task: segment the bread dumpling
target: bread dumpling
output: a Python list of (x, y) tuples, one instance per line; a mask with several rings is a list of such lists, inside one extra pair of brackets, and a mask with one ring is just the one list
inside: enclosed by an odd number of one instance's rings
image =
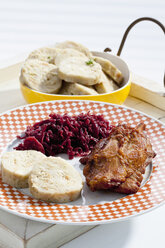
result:
[(5, 153), (2, 157), (1, 161), (2, 181), (16, 188), (27, 188), (28, 186), (28, 179), (34, 165), (35, 165), (44, 158), (46, 157), (45, 155), (40, 152), (32, 150), (27, 150), (23, 151), (13, 151)]
[(78, 83), (88, 86), (97, 84), (100, 80), (102, 70), (100, 65), (93, 61), (88, 59), (86, 56), (71, 56), (73, 57), (70, 56), (60, 62), (58, 66), (58, 74), (59, 78), (67, 82)]
[(53, 62), (57, 65), (55, 66), (59, 66), (61, 62), (62, 62), (68, 58), (75, 57), (79, 57), (77, 58), (81, 57), (86, 58), (84, 59), (88, 60), (88, 57), (82, 53), (74, 49), (68, 48), (64, 48), (66, 49), (58, 49), (58, 52), (55, 57), (55, 62)]
[(46, 93), (58, 93), (62, 85), (62, 81), (58, 76), (58, 69), (56, 65), (50, 64), (46, 62), (36, 59), (30, 59), (26, 60), (23, 66), (22, 66), (20, 78), (20, 82), (27, 85), (28, 86), (33, 89), (39, 91)]
[(72, 201), (78, 198), (82, 189), (83, 185), (83, 181), (78, 171), (64, 159), (57, 157), (48, 157), (38, 162), (37, 166), (34, 167), (31, 174), (29, 178), (29, 189), (32, 195), (37, 199), (52, 202), (57, 202), (62, 203)]
[(113, 91), (118, 89), (117, 85), (115, 84), (113, 80), (108, 77), (104, 72), (102, 72), (101, 79), (100, 78), (100, 83), (99, 83), (95, 85), (94, 86), (94, 87), (99, 94), (103, 94), (111, 92), (113, 92)]
[(31, 52), (27, 59), (38, 59), (49, 63), (54, 64), (55, 57), (57, 52), (57, 49), (52, 47), (43, 47), (38, 49), (37, 49)]
[(108, 75), (116, 82), (120, 85), (122, 83), (123, 77), (123, 76), (120, 70), (117, 68), (116, 67), (113, 63), (106, 59), (101, 57), (94, 57), (94, 61), (100, 64), (102, 68), (103, 71)]
[(90, 52), (88, 48), (87, 48), (81, 44), (76, 42), (70, 41), (67, 41), (59, 43), (56, 45), (56, 48), (64, 49), (67, 48), (71, 48), (77, 50), (82, 53), (86, 55), (86, 56), (90, 58), (92, 57), (92, 53)]
[(59, 94), (66, 95), (98, 95), (97, 91), (92, 88), (93, 87), (88, 87), (77, 83), (73, 83), (63, 82), (63, 85), (59, 93)]

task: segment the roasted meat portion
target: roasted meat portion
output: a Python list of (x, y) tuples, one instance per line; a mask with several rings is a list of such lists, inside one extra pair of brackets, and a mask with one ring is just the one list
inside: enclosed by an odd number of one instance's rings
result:
[(81, 158), (80, 162), (85, 165), (83, 172), (86, 179), (87, 184), (92, 191), (103, 189), (109, 189), (116, 192), (129, 194), (137, 192), (140, 187), (145, 171), (146, 166), (150, 164), (152, 160), (156, 155), (152, 148), (151, 142), (145, 133), (145, 125), (141, 123), (135, 128), (129, 126), (125, 124), (123, 125), (119, 125), (113, 128), (108, 138), (103, 139), (99, 141), (95, 147), (88, 156)]

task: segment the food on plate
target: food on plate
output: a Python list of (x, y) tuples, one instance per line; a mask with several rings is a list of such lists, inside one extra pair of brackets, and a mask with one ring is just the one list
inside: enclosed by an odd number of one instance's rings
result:
[(43, 47), (38, 49), (37, 49), (30, 53), (30, 55), (29, 55), (27, 60), (30, 59), (36, 59), (49, 63), (54, 64), (55, 57), (57, 53), (57, 49), (56, 49), (52, 47)]
[(145, 171), (146, 166), (150, 164), (152, 160), (156, 155), (152, 148), (150, 141), (144, 131), (146, 126), (143, 124), (139, 124), (135, 129), (127, 125), (119, 125), (112, 128), (110, 135), (106, 138), (99, 141), (89, 155), (80, 159), (81, 163), (85, 164), (83, 172), (86, 179), (87, 184), (92, 191), (104, 189), (109, 189), (116, 192), (129, 194), (132, 193), (136, 193), (140, 187)]
[(101, 65), (103, 71), (113, 79), (114, 81), (120, 85), (121, 84), (123, 80), (123, 76), (121, 72), (113, 63), (106, 59), (101, 57), (96, 57), (98, 56), (94, 57), (94, 61)]
[[(26, 85), (32, 89), (42, 92), (52, 94), (63, 94), (62, 92), (69, 88), (68, 92), (70, 92), (71, 83), (75, 84), (75, 88), (78, 90), (71, 90), (71, 94), (76, 95), (92, 95), (103, 94), (108, 93), (114, 91), (118, 88), (115, 84), (114, 81), (120, 86), (123, 79), (123, 76), (119, 69), (108, 60), (98, 57), (93, 56), (91, 52), (87, 48), (80, 44), (72, 41), (66, 41), (56, 45), (55, 47), (43, 47), (36, 50), (30, 53), (23, 66), (21, 70), (20, 81), (22, 84)], [(93, 86), (93, 91), (87, 90), (89, 89), (79, 90), (77, 84), (81, 84), (85, 86)], [(62, 79), (65, 83), (62, 87)]]
[(22, 83), (27, 85), (33, 89), (36, 90), (47, 93), (57, 93), (60, 89), (62, 85), (62, 81), (58, 76), (58, 70), (56, 66), (40, 60), (36, 59), (30, 59), (26, 60), (21, 70), (20, 80)]
[(92, 54), (89, 50), (89, 49), (85, 47), (81, 44), (71, 41), (66, 41), (64, 42), (58, 43), (56, 46), (56, 48), (65, 49), (65, 48), (69, 48), (77, 50), (84, 54), (88, 57), (90, 57), (88, 58), (92, 57)]
[(48, 118), (27, 127), (25, 133), (18, 137), (22, 142), (14, 149), (18, 150), (5, 153), (2, 157), (2, 178), (5, 183), (17, 188), (25, 188), (29, 187), (31, 194), (37, 199), (52, 202), (62, 203), (72, 201), (78, 198), (83, 187), (83, 181), (78, 171), (64, 159), (54, 156), (61, 153), (68, 153), (70, 160), (75, 156), (83, 156), (79, 161), (85, 165), (83, 171), (87, 184), (92, 191), (99, 190), (110, 190), (116, 192), (128, 194), (135, 193), (139, 190), (146, 168), (151, 162), (156, 155), (152, 148), (151, 143), (145, 132), (145, 124), (141, 123), (135, 127), (124, 124), (120, 124), (114, 127), (101, 115), (90, 114), (90, 112), (72, 116), (66, 114), (62, 115), (54, 113), (50, 114)]
[(87, 86), (94, 85), (100, 82), (101, 72), (101, 66), (93, 61), (91, 65), (87, 65), (86, 62), (87, 64), (89, 60), (87, 58), (83, 57), (70, 57), (65, 60), (62, 61), (59, 65), (58, 70), (58, 74), (60, 78), (68, 82), (78, 83), (83, 84)]
[(76, 83), (63, 82), (63, 85), (59, 93), (63, 95), (98, 95), (97, 91), (90, 87), (87, 87), (87, 86)]
[(113, 91), (118, 89), (118, 88), (112, 79), (108, 78), (108, 76), (103, 72), (102, 71), (101, 76), (100, 83), (99, 83), (95, 85), (94, 86), (94, 87), (99, 94), (105, 94), (103, 93), (113, 92)]
[(75, 156), (81, 156), (89, 153), (90, 151), (96, 144), (100, 139), (108, 137), (112, 127), (109, 123), (102, 115), (98, 115), (87, 113), (82, 113), (78, 115), (73, 116), (69, 116), (68, 114), (61, 115), (53, 113), (55, 114), (49, 114), (49, 118), (36, 123), (32, 126), (28, 126), (23, 136), (18, 138), (22, 139), (24, 141), (14, 149), (21, 150), (37, 150), (43, 153), (48, 156), (54, 156), (60, 153), (68, 153), (70, 160)]
[(53, 202), (57, 202), (62, 203), (72, 201), (78, 198), (82, 189), (83, 185), (83, 181), (79, 173), (75, 168), (62, 158), (54, 157), (49, 157), (37, 162), (39, 163), (35, 167), (34, 166), (29, 178), (29, 189), (31, 193), (35, 198), (46, 201)]
[(26, 151), (14, 151), (8, 152), (3, 155), (1, 159), (1, 168), (2, 178), (3, 182), (4, 182), (14, 187), (19, 188), (27, 188), (28, 186), (28, 179), (34, 165), (40, 161), (44, 158), (45, 158), (45, 155), (40, 152), (38, 152), (33, 150), (30, 150)]

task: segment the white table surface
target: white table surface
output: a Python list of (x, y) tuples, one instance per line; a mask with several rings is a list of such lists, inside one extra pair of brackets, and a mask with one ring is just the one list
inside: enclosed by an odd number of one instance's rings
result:
[[(123, 34), (130, 22), (139, 17), (148, 16), (156, 18), (163, 22), (165, 19), (165, 2), (161, 0), (153, 1), (135, 0), (137, 1), (125, 0), (120, 0), (113, 1), (103, 0), (99, 1), (89, 0), (78, 1), (74, 0), (67, 1), (67, 0), (54, 1), (34, 0), (12, 0), (0, 1), (0, 65), (4, 60), (15, 57), (23, 53), (27, 53), (34, 48), (48, 44), (65, 40), (74, 40), (86, 45), (93, 50), (102, 50), (107, 46), (111, 47), (114, 53), (116, 53)], [(161, 248), (165, 247), (165, 230), (164, 226), (165, 218), (165, 207), (163, 206), (154, 211), (138, 217), (118, 223), (103, 225), (96, 228), (63, 246), (64, 248), (91, 247), (133, 248), (140, 247)], [(162, 79), (164, 67), (164, 58), (163, 53), (165, 46), (162, 31), (154, 24), (145, 22), (138, 25), (130, 34), (129, 38), (123, 51), (122, 56), (128, 63), (131, 69), (136, 73), (156, 81), (162, 84)]]

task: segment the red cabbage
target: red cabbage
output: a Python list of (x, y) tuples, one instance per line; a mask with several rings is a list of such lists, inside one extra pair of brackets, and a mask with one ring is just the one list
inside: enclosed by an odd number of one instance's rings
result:
[(104, 138), (108, 136), (112, 128), (108, 121), (106, 121), (102, 115), (96, 115), (88, 113), (86, 114), (82, 113), (76, 116), (70, 116), (67, 114), (62, 115), (56, 114), (50, 114), (49, 119), (43, 120), (37, 123), (32, 126), (28, 126), (23, 137), (17, 136), (24, 141), (15, 148), (17, 150), (36, 150), (41, 152), (48, 156), (54, 156), (60, 153), (66, 153), (69, 155), (69, 159), (71, 159), (75, 156), (80, 156), (87, 155), (100, 139)]

